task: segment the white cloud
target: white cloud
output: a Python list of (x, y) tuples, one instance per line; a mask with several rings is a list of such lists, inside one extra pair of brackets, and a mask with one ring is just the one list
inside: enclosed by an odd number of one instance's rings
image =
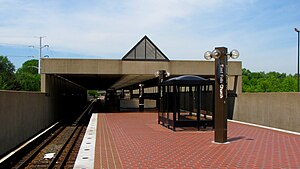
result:
[[(262, 64), (257, 64), (257, 60), (263, 57), (269, 59), (274, 57), (278, 60), (272, 60), (276, 64), (282, 62), (279, 55), (287, 53), (293, 54), (291, 43), (288, 39), (294, 36), (293, 32), (285, 34), (289, 27), (293, 27), (288, 19), (283, 21), (287, 14), (294, 13), (299, 14), (297, 10), (288, 11), (293, 4), (286, 3), (287, 6), (272, 8), (273, 3), (250, 0), (241, 1), (237, 0), (226, 1), (220, 0), (201, 1), (197, 0), (156, 0), (98, 1), (94, 0), (90, 1), (64, 1), (58, 0), (43, 2), (22, 0), (0, 0), (0, 43), (27, 44), (38, 44), (38, 40), (33, 36), (47, 36), (44, 41), (56, 50), (85, 55), (103, 56), (116, 58), (120, 58), (141, 38), (146, 34), (172, 59), (202, 59), (204, 51), (211, 50), (216, 46), (226, 46), (230, 49), (237, 48), (245, 58), (241, 58), (249, 68), (266, 67)], [(285, 69), (283, 65), (280, 70), (292, 71), (289, 69)], [(275, 47), (278, 52), (272, 52)], [(273, 15), (278, 13), (282, 16)], [(272, 48), (273, 50), (262, 50)]]

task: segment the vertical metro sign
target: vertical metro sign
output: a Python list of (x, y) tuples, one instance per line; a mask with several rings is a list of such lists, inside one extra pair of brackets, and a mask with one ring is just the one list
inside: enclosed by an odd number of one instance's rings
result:
[(221, 143), (226, 143), (227, 141), (227, 85), (228, 77), (227, 79), (228, 67), (228, 57), (233, 58), (231, 59), (236, 59), (239, 57), (239, 53), (237, 49), (232, 50), (228, 55), (226, 47), (217, 47), (211, 52), (212, 51), (207, 51), (204, 53), (204, 57), (206, 60), (215, 59), (215, 113), (215, 123), (214, 142)]
[(215, 116), (215, 132), (214, 137), (215, 142), (222, 143), (228, 142), (227, 141), (227, 66), (228, 68), (227, 63), (228, 58), (227, 53), (227, 48), (223, 47), (218, 47), (214, 49), (221, 51), (221, 54), (219, 58), (215, 60), (215, 111), (216, 115)]

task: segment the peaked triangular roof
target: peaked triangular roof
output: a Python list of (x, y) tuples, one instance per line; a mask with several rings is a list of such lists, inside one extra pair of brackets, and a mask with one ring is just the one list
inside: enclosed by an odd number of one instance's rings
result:
[(169, 61), (169, 60), (154, 43), (145, 35), (122, 59), (123, 60), (138, 60), (143, 61), (147, 60), (152, 61)]

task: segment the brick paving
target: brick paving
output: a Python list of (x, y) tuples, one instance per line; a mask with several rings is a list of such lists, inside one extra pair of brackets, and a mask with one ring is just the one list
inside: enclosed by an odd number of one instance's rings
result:
[(157, 124), (157, 113), (134, 113), (113, 113), (99, 114), (98, 119), (98, 123), (95, 160), (95, 168), (300, 168), (300, 136), (237, 123), (232, 122), (228, 122), (228, 138), (229, 144), (216, 144), (212, 143), (214, 135), (213, 131), (178, 131), (174, 132), (161, 125)]
[(117, 169), (122, 168), (120, 157), (116, 148), (114, 139), (112, 136), (109, 125), (107, 123), (107, 119), (106, 121), (107, 116), (104, 114), (99, 114), (98, 117), (98, 122), (97, 133), (96, 144), (95, 159), (97, 159), (94, 163), (94, 168), (105, 169), (111, 168), (115, 168)]

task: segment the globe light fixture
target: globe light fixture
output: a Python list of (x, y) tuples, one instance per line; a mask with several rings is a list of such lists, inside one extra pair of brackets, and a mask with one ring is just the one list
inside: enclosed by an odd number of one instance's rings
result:
[(237, 59), (239, 57), (239, 53), (238, 50), (234, 49), (230, 52), (230, 57), (233, 59)]
[(207, 60), (211, 60), (212, 58), (212, 52), (210, 51), (206, 51), (204, 54), (204, 58)]
[[(159, 77), (160, 73), (160, 71), (161, 71), (163, 70), (159, 70), (155, 72), (154, 75), (155, 77)], [(169, 77), (170, 75), (170, 73), (164, 70), (164, 75), (165, 77)]]
[(169, 77), (170, 75), (170, 73), (168, 72), (166, 72), (166, 77)]
[[(219, 59), (222, 53), (217, 49), (213, 50), (212, 52), (210, 51), (206, 51), (204, 54), (204, 58), (207, 60), (211, 60), (212, 58), (217, 59)], [(239, 53), (238, 50), (234, 49), (228, 54), (225, 54), (228, 56), (232, 58), (233, 59), (237, 59), (239, 57)]]
[(216, 49), (212, 51), (212, 56), (215, 60), (216, 59), (220, 58), (221, 54), (221, 52), (217, 49)]

